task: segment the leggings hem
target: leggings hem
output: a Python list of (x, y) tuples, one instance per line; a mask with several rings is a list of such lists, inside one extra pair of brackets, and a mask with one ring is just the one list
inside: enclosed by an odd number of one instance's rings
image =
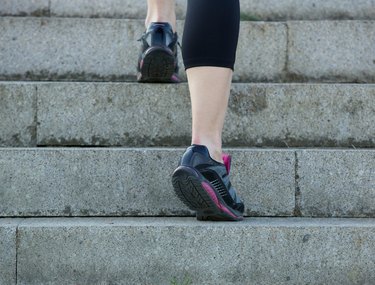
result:
[(232, 69), (234, 72), (234, 62), (230, 61), (226, 61), (221, 59), (217, 59), (211, 58), (213, 59), (207, 58), (204, 58), (200, 59), (194, 59), (184, 60), (185, 71), (186, 70), (190, 68), (206, 66), (221, 67)]

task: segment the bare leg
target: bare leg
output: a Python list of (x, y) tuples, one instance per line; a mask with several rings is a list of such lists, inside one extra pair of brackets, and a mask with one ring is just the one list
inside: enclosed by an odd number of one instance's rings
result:
[(184, 62), (187, 72), (192, 105), (192, 144), (206, 145), (212, 158), (217, 161), (222, 162), (222, 132), (227, 108), (239, 32), (240, 9), (238, 0), (189, 0), (188, 5), (182, 45)]
[(182, 156), (178, 167), (172, 175), (172, 182), (174, 190), (180, 199), (191, 209), (197, 211), (197, 220), (225, 220), (238, 221), (243, 219), (244, 205), (229, 180), (230, 156), (222, 157), (222, 132), (227, 109), (239, 31), (240, 9), (238, 0), (188, 0), (188, 6), (185, 24), (182, 46), (183, 59), (187, 74), (190, 92), (192, 112), (192, 146), (188, 147)]
[(176, 24), (175, 5), (175, 1), (173, 0), (149, 0), (147, 1), (148, 7), (147, 16), (145, 22), (146, 29), (150, 23), (153, 22), (168, 22), (172, 27), (174, 32), (175, 30), (176, 32)]
[(206, 145), (210, 153), (211, 157), (217, 161), (222, 162), (222, 131), (227, 108), (232, 76), (232, 70), (228, 68), (216, 67), (201, 67), (189, 68), (187, 71), (192, 107), (192, 144)]

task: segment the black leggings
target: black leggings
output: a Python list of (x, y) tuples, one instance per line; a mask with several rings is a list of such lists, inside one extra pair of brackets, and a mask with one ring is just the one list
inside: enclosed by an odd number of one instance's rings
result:
[(238, 39), (239, 32), (240, 10), (239, 0), (188, 0), (188, 4), (182, 44), (182, 52), (184, 63), (186, 69), (199, 66), (213, 66), (230, 68), (233, 70), (234, 66)]

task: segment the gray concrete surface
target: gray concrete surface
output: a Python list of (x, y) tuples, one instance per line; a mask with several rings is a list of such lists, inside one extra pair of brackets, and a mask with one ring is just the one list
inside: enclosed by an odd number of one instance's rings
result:
[[(0, 79), (28, 80), (123, 81), (134, 81), (136, 73), (136, 60), (139, 49), (138, 39), (144, 30), (141, 20), (56, 18), (18, 18), (6, 17), (0, 19), (0, 37), (4, 39), (0, 45), (1, 52)], [(289, 33), (285, 23), (242, 22), (241, 27), (237, 61), (233, 81), (246, 82), (299, 82), (304, 81), (367, 82), (375, 82), (375, 44), (375, 21), (332, 21), (302, 22), (287, 22)], [(185, 80), (185, 73), (182, 67), (181, 76)]]
[(315, 150), (303, 150), (297, 152), (298, 162), (298, 182), (301, 193), (301, 211), (303, 216), (352, 217), (375, 217), (375, 150), (337, 150), (333, 151)]
[(375, 143), (375, 127), (373, 123), (375, 119), (375, 85), (303, 84), (234, 84), (229, 103), (229, 109), (224, 131), (224, 142), (229, 145), (266, 146), (293, 146), (304, 147), (321, 146), (335, 147), (340, 146), (373, 147)]
[[(51, 15), (57, 17), (55, 16), (70, 17), (93, 17), (97, 18), (100, 17), (117, 18), (140, 19), (145, 19), (147, 12), (147, 1), (121, 0), (101, 0), (97, 1), (87, 0), (67, 0), (63, 1), (57, 0), (51, 0)], [(181, 14), (177, 16), (181, 17)]]
[(211, 223), (197, 222), (193, 218), (151, 219), (121, 219), (67, 219), (27, 220), (19, 227), (18, 274), (18, 284), (170, 284), (173, 279), (189, 278), (193, 284), (329, 284), (375, 284), (375, 238), (375, 221), (371, 219), (251, 219), (238, 223)]
[(241, 9), (244, 17), (248, 16), (250, 20), (270, 20), (274, 21), (283, 20), (336, 20), (355, 19), (360, 20), (371, 19), (375, 19), (375, 0), (313, 0), (265, 0), (261, 1), (255, 0), (241, 0)]
[(17, 225), (20, 221), (20, 219), (4, 219), (0, 218), (0, 285), (11, 285), (16, 284), (16, 231)]
[(49, 0), (0, 0), (0, 16), (49, 16), (50, 14)]
[(261, 22), (257, 23), (247, 22), (241, 22), (240, 32), (236, 57), (236, 63), (234, 68), (233, 81), (242, 82), (267, 82), (280, 81), (284, 78), (285, 66), (287, 59), (287, 26), (283, 23), (269, 23)]
[[(89, 145), (111, 146), (115, 145), (136, 146), (183, 146), (190, 143), (191, 122), (189, 93), (187, 85), (161, 85), (74, 83), (48, 83), (38, 85), (38, 145)], [(375, 85), (281, 84), (233, 84), (227, 119), (223, 136), (224, 144), (228, 146), (288, 146), (371, 147), (375, 146)]]
[[(56, 17), (100, 17), (117, 18), (140, 19), (145, 19), (147, 12), (147, 1), (121, 0), (77, 0), (67, 0), (63, 1), (57, 0), (51, 0), (51, 15)], [(185, 17), (186, 7), (187, 0), (177, 0), (175, 8), (177, 18), (181, 19)]]
[[(77, 145), (88, 146), (184, 146), (190, 142), (190, 127), (189, 95), (186, 84), (174, 85), (148, 85), (113, 83), (26, 83), (0, 82), (1, 103), (0, 108), (0, 146), (34, 146), (38, 145), (57, 146)], [(371, 147), (375, 145), (375, 128), (373, 123), (375, 116), (375, 85), (301, 84), (233, 84), (227, 120), (224, 131), (224, 143), (228, 146), (286, 146)]]
[(328, 81), (347, 82), (375, 82), (375, 21), (321, 21), (317, 22), (288, 22), (288, 58), (287, 69), (290, 80), (301, 81), (310, 80), (322, 82)]
[(32, 85), (13, 83), (6, 83), (4, 84), (0, 83), (0, 146), (15, 146), (19, 147), (26, 146), (36, 146), (36, 102), (37, 104), (36, 95), (36, 86)]
[[(241, 0), (242, 19), (259, 20), (301, 20), (348, 19), (375, 19), (375, 0), (317, 0), (313, 1), (309, 0)], [(8, 0), (0, 0), (0, 15), (47, 15), (62, 17), (97, 17), (126, 18), (143, 19), (146, 15), (146, 1), (122, 0), (51, 0), (49, 6), (47, 0), (42, 1)], [(179, 19), (185, 18), (186, 0), (176, 0), (176, 14)], [(34, 11), (41, 11), (44, 13), (37, 13)]]
[[(4, 17), (0, 19), (0, 38), (4, 39), (0, 43), (0, 63), (0, 79), (29, 80), (59, 80), (90, 81), (94, 80), (103, 81), (134, 81), (136, 76), (136, 61), (138, 57), (139, 45), (137, 41), (143, 32), (143, 21), (137, 21), (113, 19), (21, 18)], [(235, 80), (271, 81), (280, 79), (285, 66), (286, 50), (286, 28), (284, 23), (257, 23), (243, 22), (241, 28), (241, 36), (238, 52), (239, 63), (236, 68)], [(181, 77), (185, 79), (185, 72), (181, 67)], [(182, 26), (180, 22), (180, 36), (182, 33)]]
[[(191, 216), (192, 214), (174, 195), (169, 178), (175, 167), (183, 149), (125, 149), (121, 148), (103, 149), (75, 149), (40, 148), (38, 149), (0, 149), (0, 180), (1, 216), (131, 216)], [(329, 150), (320, 149), (304, 150), (297, 150), (297, 164), (294, 150), (228, 149), (234, 157), (231, 179), (246, 204), (246, 214), (252, 216), (284, 216), (301, 215), (305, 217), (375, 217), (375, 172), (375, 150), (345, 150), (341, 149)]]
[(7, 18), (0, 18), (0, 38), (4, 39), (0, 42), (0, 49), (4, 52), (0, 53), (0, 79), (10, 79), (21, 80), (25, 79), (40, 80), (134, 80), (136, 68), (136, 59), (138, 55), (138, 39), (142, 31), (142, 25), (140, 21), (115, 20), (107, 19), (76, 19), (54, 18)]
[(160, 146), (177, 145), (184, 146), (190, 143), (191, 118), (189, 109), (190, 101), (187, 85), (131, 84), (114, 83), (109, 84), (97, 83), (92, 84), (80, 83), (67, 84), (63, 83), (38, 84), (38, 145), (92, 145), (109, 146), (113, 145), (144, 146)]
[[(171, 176), (184, 149), (75, 149), (33, 148), (35, 149), (0, 149), (0, 201), (0, 216), (168, 216), (193, 215), (175, 196), (170, 181)], [(233, 165), (231, 179), (246, 204), (247, 214), (263, 216), (291, 216), (295, 207), (294, 152), (285, 150), (239, 150), (233, 149), (229, 151), (233, 156)]]

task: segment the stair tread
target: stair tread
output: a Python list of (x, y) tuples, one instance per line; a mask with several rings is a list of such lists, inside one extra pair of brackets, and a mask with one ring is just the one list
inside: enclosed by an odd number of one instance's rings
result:
[(4, 227), (33, 228), (86, 227), (150, 227), (154, 228), (163, 227), (193, 227), (220, 228), (227, 227), (231, 228), (244, 227), (260, 228), (288, 227), (292, 228), (311, 227), (334, 227), (351, 227), (355, 228), (359, 227), (375, 227), (375, 218), (318, 218), (296, 217), (249, 217), (240, 222), (214, 222), (206, 221), (204, 222), (198, 221), (193, 217), (88, 217), (84, 218), (80, 217), (63, 217), (55, 218), (51, 217), (49, 218), (20, 218), (16, 219), (4, 218), (0, 218), (0, 227)]

